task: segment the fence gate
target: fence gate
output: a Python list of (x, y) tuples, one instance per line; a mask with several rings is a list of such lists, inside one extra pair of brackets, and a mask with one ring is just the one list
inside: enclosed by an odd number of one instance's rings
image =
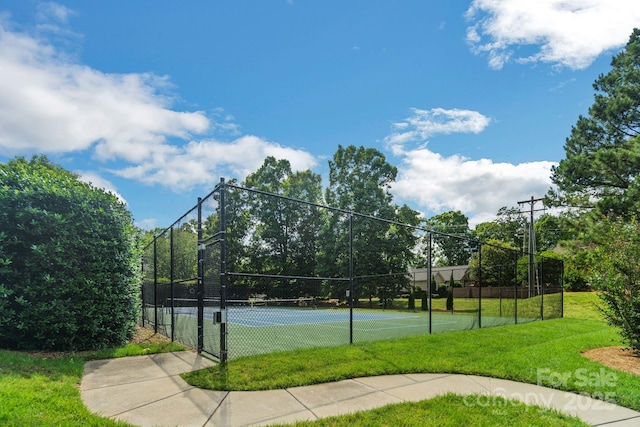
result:
[(225, 333), (226, 329), (226, 311), (221, 303), (222, 298), (221, 287), (221, 250), (223, 243), (222, 235), (218, 234), (203, 240), (199, 246), (201, 270), (201, 278), (199, 286), (198, 329), (198, 350), (203, 351), (223, 361), (226, 357)]

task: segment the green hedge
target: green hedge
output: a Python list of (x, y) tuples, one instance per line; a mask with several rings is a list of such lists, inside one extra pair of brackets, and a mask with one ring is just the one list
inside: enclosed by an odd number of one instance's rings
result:
[(139, 303), (139, 256), (135, 246), (136, 232), (126, 206), (113, 195), (79, 180), (78, 176), (52, 163), (45, 157), (34, 157), (30, 162), (20, 157), (0, 165), (0, 277), (0, 346), (4, 348), (72, 350), (97, 349), (121, 344), (129, 340), (135, 329)]

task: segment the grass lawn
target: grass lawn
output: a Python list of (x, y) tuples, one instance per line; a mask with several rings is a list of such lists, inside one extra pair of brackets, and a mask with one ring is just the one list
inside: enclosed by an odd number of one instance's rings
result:
[[(592, 348), (621, 345), (617, 334), (602, 321), (566, 318), (526, 324), (412, 337), (394, 340), (369, 342), (359, 345), (303, 350), (236, 359), (224, 369), (219, 366), (183, 375), (188, 382), (199, 387), (229, 390), (253, 390), (282, 388), (373, 375), (440, 372), (470, 374), (496, 377), (536, 384), (540, 378), (541, 385), (554, 386), (563, 390), (588, 393), (592, 395), (615, 393), (617, 403), (640, 411), (640, 377), (613, 370), (582, 357), (581, 353)], [(588, 381), (576, 372), (596, 375), (602, 373), (614, 375), (616, 380), (603, 385)], [(557, 384), (547, 379), (551, 372), (569, 375), (565, 384)]]
[(0, 350), (0, 426), (129, 426), (129, 424), (117, 422), (90, 413), (82, 403), (78, 386), (81, 380), (85, 360), (109, 357), (119, 357), (180, 350), (185, 348), (175, 343), (166, 344), (131, 344), (122, 347), (96, 352), (88, 352), (76, 354), (49, 354), (28, 353)]
[[(595, 397), (604, 396), (613, 397), (616, 403), (640, 411), (640, 377), (611, 369), (582, 357), (581, 353), (589, 349), (622, 344), (617, 333), (605, 323), (596, 308), (597, 298), (593, 293), (570, 293), (565, 295), (565, 318), (533, 323), (425, 336), (417, 336), (385, 341), (374, 341), (358, 345), (302, 350), (235, 359), (225, 369), (219, 366), (183, 375), (188, 382), (203, 388), (230, 390), (258, 390), (280, 388), (340, 380), (362, 376), (392, 374), (440, 372), (483, 375), (549, 386), (569, 391), (585, 393)], [(353, 418), (340, 417), (336, 424), (317, 423), (312, 425), (353, 425)], [(567, 379), (560, 382), (549, 373), (565, 375)], [(464, 422), (476, 424), (473, 417)], [(519, 426), (518, 420), (511, 419), (511, 423)], [(608, 377), (613, 381), (599, 381)]]
[(353, 427), (387, 426), (418, 427), (428, 426), (449, 427), (457, 427), (466, 425), (479, 426), (505, 427), (522, 426), (546, 426), (575, 427), (588, 425), (575, 418), (537, 407), (527, 406), (519, 403), (498, 398), (492, 402), (492, 408), (469, 405), (478, 396), (469, 396), (465, 397), (452, 394), (447, 394), (435, 398), (415, 403), (404, 403), (385, 406), (374, 410), (341, 416), (325, 418), (314, 421), (296, 423), (295, 427), (336, 427), (340, 426)]
[[(621, 344), (619, 338), (611, 327), (607, 326), (593, 306), (597, 300), (593, 294), (567, 294), (565, 298), (565, 318), (526, 324), (403, 338), (394, 340), (368, 342), (360, 345), (313, 349), (248, 357), (232, 360), (225, 369), (215, 367), (183, 375), (188, 382), (206, 388), (233, 390), (260, 390), (332, 381), (361, 376), (402, 373), (441, 372), (476, 374), (536, 383), (540, 372), (569, 373), (566, 384), (553, 384), (543, 381), (541, 385), (554, 385), (561, 389), (590, 393), (614, 393), (618, 404), (640, 411), (640, 377), (606, 368), (579, 355), (587, 349)], [(114, 357), (177, 349), (171, 345), (148, 346), (135, 344), (99, 353), (59, 355), (55, 357), (0, 350), (0, 425), (84, 425), (107, 426), (125, 425), (89, 413), (82, 404), (78, 388), (81, 378), (84, 361), (90, 358)], [(462, 397), (449, 395), (425, 402), (389, 406), (372, 411), (299, 425), (350, 426), (379, 425), (583, 425), (578, 421), (556, 413), (514, 404), (498, 405), (499, 409), (466, 406)], [(586, 373), (614, 375), (615, 380), (601, 386), (574, 374), (580, 368)]]
[[(231, 307), (228, 312), (229, 329), (227, 339), (229, 360), (249, 356), (309, 348), (332, 347), (349, 344), (351, 337), (354, 343), (399, 338), (410, 336), (473, 329), (512, 324), (522, 324), (542, 319), (560, 318), (562, 313), (562, 294), (558, 293), (516, 300), (512, 298), (486, 298), (481, 301), (477, 298), (455, 298), (453, 311), (447, 311), (445, 307), (446, 299), (432, 298), (433, 313), (418, 308), (409, 310), (407, 298), (393, 300), (393, 308), (382, 309), (381, 305), (376, 303), (369, 307), (368, 301), (360, 301), (360, 307), (353, 308), (353, 329), (349, 328), (350, 308), (343, 306), (338, 307), (329, 305), (285, 307), (270, 306), (242, 307)], [(197, 347), (197, 307), (177, 307), (172, 315), (170, 309), (148, 309), (147, 315), (150, 320), (157, 316), (158, 324), (165, 334), (170, 334), (173, 326), (176, 339), (193, 347)], [(220, 342), (219, 327), (213, 324), (213, 308), (204, 307), (204, 350), (211, 354), (220, 354)]]

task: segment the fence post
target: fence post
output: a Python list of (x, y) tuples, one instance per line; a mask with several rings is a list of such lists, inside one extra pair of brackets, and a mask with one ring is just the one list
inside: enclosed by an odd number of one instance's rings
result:
[(479, 285), (478, 292), (479, 299), (478, 304), (478, 324), (480, 329), (482, 326), (482, 293), (482, 258), (481, 254), (482, 250), (482, 243), (480, 243), (478, 249), (478, 267), (479, 265), (478, 274)]
[(349, 306), (350, 310), (349, 331), (349, 343), (353, 345), (353, 303), (354, 281), (354, 270), (353, 247), (353, 214), (351, 211), (349, 214)]
[(174, 266), (175, 262), (174, 239), (174, 229), (173, 225), (170, 229), (170, 289), (171, 307), (170, 305), (171, 313), (171, 341), (174, 341), (175, 317), (174, 302), (174, 283), (175, 277)]
[(226, 233), (227, 229), (226, 218), (226, 192), (225, 179), (221, 177), (220, 182), (220, 234), (221, 232), (220, 249), (220, 309), (222, 313), (220, 327), (220, 362), (224, 365), (227, 361), (228, 356), (227, 339), (227, 321), (226, 310), (227, 288), (226, 259)]
[(515, 275), (516, 279), (514, 282), (514, 323), (517, 324), (518, 322), (518, 309), (517, 305), (518, 299), (518, 252), (514, 251), (515, 263)]
[(561, 264), (560, 275), (560, 281), (559, 281), (561, 296), (560, 313), (560, 317), (563, 318), (564, 316), (564, 260), (560, 260)]
[(153, 241), (154, 259), (154, 276), (153, 274), (154, 280), (154, 332), (157, 333), (158, 331), (158, 312), (157, 289), (157, 236), (155, 236)]
[(197, 342), (198, 340), (197, 349), (198, 353), (202, 353), (204, 346), (204, 280), (204, 249), (202, 248), (201, 241), (203, 237), (202, 228), (202, 211), (201, 206), (202, 202), (202, 198), (198, 197), (197, 202), (197, 238), (198, 242), (197, 251), (198, 272), (197, 285), (197, 324), (198, 322), (197, 331)]
[[(145, 326), (146, 309), (145, 296), (145, 274), (144, 276), (145, 270), (145, 257), (143, 252), (141, 266), (142, 280), (140, 292), (141, 304), (141, 314), (142, 318), (141, 319), (143, 329)], [(147, 247), (143, 248), (146, 252)]]
[(428, 243), (428, 290), (429, 296), (428, 294), (429, 308), (429, 334), (433, 333), (432, 332), (432, 311), (433, 307), (432, 300), (432, 296), (433, 290), (431, 289), (432, 281), (432, 234), (430, 230), (428, 233), (429, 238)]
[(540, 267), (540, 271), (538, 276), (540, 291), (541, 298), (540, 303), (540, 310), (541, 320), (544, 320), (544, 275), (543, 277), (544, 269), (544, 258), (541, 258), (539, 263)]

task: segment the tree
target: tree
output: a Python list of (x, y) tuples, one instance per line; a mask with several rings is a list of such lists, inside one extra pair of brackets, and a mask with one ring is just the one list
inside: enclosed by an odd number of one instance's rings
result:
[(449, 311), (453, 311), (454, 307), (453, 289), (454, 283), (454, 279), (453, 272), (452, 270), (451, 275), (449, 281), (449, 287), (447, 291), (446, 308)]
[(636, 353), (640, 354), (640, 265), (638, 261), (640, 257), (640, 224), (635, 220), (630, 221), (602, 219), (595, 225), (591, 236), (596, 245), (593, 252), (595, 264), (592, 280), (593, 286), (599, 291), (599, 295), (604, 305), (603, 312), (609, 324), (618, 328), (623, 339)]
[(589, 289), (590, 285), (589, 280), (592, 275), (594, 264), (592, 257), (592, 248), (584, 246), (580, 240), (573, 241), (569, 248), (563, 250), (565, 254), (564, 259), (564, 269), (563, 280), (565, 289), (573, 291), (584, 291)]
[(577, 234), (574, 228), (567, 217), (544, 214), (535, 221), (534, 226), (536, 241), (536, 250), (539, 252), (555, 248), (559, 243), (572, 240), (576, 238)]
[(173, 277), (175, 281), (191, 279), (196, 278), (198, 273), (198, 254), (197, 249), (198, 241), (197, 220), (193, 220), (174, 226), (169, 237), (173, 244)]
[[(517, 281), (517, 265), (519, 252), (513, 246), (498, 240), (491, 240), (481, 246), (481, 256), (476, 252), (473, 253), (472, 258), (469, 264), (469, 278), (477, 282), (481, 279), (481, 286), (513, 286)], [(481, 266), (478, 265), (481, 258)]]
[(140, 253), (136, 245), (137, 233), (130, 214), (123, 203), (112, 194), (80, 181), (76, 175), (52, 163), (45, 157), (35, 157), (28, 161), (20, 157), (0, 166), (0, 305), (0, 347), (20, 349), (80, 350), (122, 345), (133, 335), (139, 311)]
[(563, 285), (562, 281), (563, 277), (564, 265), (562, 255), (552, 250), (544, 250), (536, 259), (539, 271), (540, 284), (544, 286), (550, 286), (555, 288), (559, 288)]
[[(170, 269), (171, 271), (170, 261), (171, 257), (170, 252), (171, 251), (170, 244), (169, 230), (165, 229), (156, 228), (146, 232), (145, 235), (150, 235), (150, 241), (145, 247), (145, 262), (144, 271), (149, 280), (153, 280), (154, 274), (156, 275), (158, 282), (163, 283), (169, 283), (170, 279)], [(146, 237), (142, 240), (148, 241), (149, 237)], [(155, 269), (155, 273), (151, 267), (152, 264)], [(155, 238), (155, 245), (153, 241)]]
[[(293, 173), (289, 160), (277, 160), (271, 156), (266, 158), (262, 166), (254, 173), (246, 177), (245, 186), (276, 195), (257, 194), (248, 199), (250, 221), (253, 225), (249, 244), (251, 248), (249, 263), (252, 270), (274, 275), (297, 276), (316, 276), (316, 258), (318, 250), (318, 234), (324, 219), (322, 213), (317, 207), (292, 200), (297, 199), (316, 204), (322, 200), (321, 176), (308, 171)], [(281, 296), (294, 297), (293, 293), (304, 294), (308, 289), (293, 290), (288, 284), (278, 290), (271, 288), (271, 293), (276, 292)]]
[(496, 220), (478, 224), (475, 228), (474, 233), (478, 240), (484, 241), (495, 240), (500, 241), (514, 247), (521, 247), (523, 240), (524, 232), (528, 227), (526, 216), (517, 208), (513, 207), (509, 208), (503, 207), (498, 210)]
[(437, 232), (433, 234), (434, 251), (433, 255), (435, 259), (434, 265), (437, 267), (466, 265), (470, 259), (469, 240), (471, 237), (467, 217), (459, 211), (448, 211), (429, 218), (426, 222), (426, 226), (430, 229)]
[(577, 268), (566, 277), (576, 279), (576, 283), (584, 282), (584, 274), (593, 287), (598, 290), (605, 304), (605, 314), (610, 324), (619, 327), (623, 337), (635, 351), (640, 351), (640, 301), (638, 297), (639, 274), (637, 261), (640, 256), (639, 228), (635, 219), (640, 212), (640, 105), (640, 30), (634, 29), (624, 50), (612, 58), (610, 72), (599, 76), (594, 83), (595, 97), (587, 116), (580, 116), (564, 146), (566, 157), (552, 171), (552, 180), (558, 189), (549, 193), (550, 201), (558, 205), (577, 208), (578, 213), (586, 213), (578, 218), (583, 222), (578, 229), (580, 234), (573, 245)]
[[(349, 223), (353, 225), (353, 251), (356, 276), (360, 276), (355, 296), (357, 302), (359, 293), (363, 292), (369, 296), (377, 295), (386, 303), (386, 298), (392, 298), (409, 284), (405, 273), (412, 258), (416, 240), (413, 229), (394, 224), (390, 221), (413, 225), (419, 224), (419, 214), (406, 206), (399, 207), (393, 203), (390, 188), (397, 175), (397, 168), (389, 164), (383, 154), (376, 149), (351, 146), (345, 147), (340, 146), (329, 164), (329, 185), (325, 192), (325, 199), (328, 204), (341, 210), (330, 215), (322, 234), (322, 261), (323, 275), (331, 277), (349, 277)], [(340, 297), (344, 295), (346, 285), (332, 287), (333, 296)], [(355, 214), (344, 214), (345, 210)]]
[[(156, 273), (159, 281), (169, 283), (172, 271), (174, 280), (176, 281), (194, 278), (197, 276), (197, 221), (193, 219), (189, 221), (177, 224), (170, 228), (166, 229), (154, 228), (143, 233), (141, 239), (140, 246), (149, 250), (149, 258), (153, 256), (153, 241), (155, 237), (155, 261)], [(171, 264), (173, 257), (173, 269)]]
[(575, 207), (588, 211), (593, 209), (600, 215), (613, 215), (629, 218), (640, 213), (640, 181), (637, 177), (640, 173), (640, 30), (635, 29), (631, 35), (625, 49), (612, 58), (611, 69), (607, 74), (601, 74), (594, 83), (595, 99), (586, 116), (580, 116), (564, 146), (566, 156), (552, 171), (552, 181), (557, 187), (557, 191), (550, 191), (551, 200), (558, 205)]
[[(245, 243), (251, 227), (251, 221), (248, 200), (249, 196), (246, 191), (237, 189), (234, 187), (238, 184), (236, 179), (231, 179), (225, 183), (225, 202), (226, 236), (225, 244), (226, 248), (226, 270), (229, 272), (242, 272), (247, 265), (249, 256), (247, 246)], [(206, 238), (214, 235), (220, 231), (220, 193), (218, 192), (213, 195), (213, 199), (206, 202), (211, 212), (203, 220), (203, 237)]]
[(408, 303), (408, 309), (411, 310), (415, 310), (415, 301), (414, 290), (411, 290), (410, 294), (409, 292)]

